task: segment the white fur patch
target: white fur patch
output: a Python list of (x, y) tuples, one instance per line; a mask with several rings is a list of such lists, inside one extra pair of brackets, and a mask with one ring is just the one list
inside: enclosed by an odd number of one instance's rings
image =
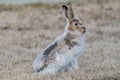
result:
[[(67, 48), (61, 50), (63, 50), (63, 54), (57, 53), (56, 52), (55, 58), (55, 62), (53, 63), (49, 63), (47, 67), (46, 67), (38, 73), (55, 73), (59, 71), (63, 72), (64, 71), (68, 71), (73, 70), (78, 68), (78, 62), (77, 62), (80, 55), (83, 51), (85, 46), (85, 43), (84, 36), (83, 36), (79, 39), (78, 44), (78, 45), (73, 47), (72, 49), (65, 49)], [(40, 59), (44, 56), (43, 55), (39, 55), (36, 59), (33, 65), (33, 67), (35, 70), (36, 71), (41, 68), (42, 63), (40, 63)]]

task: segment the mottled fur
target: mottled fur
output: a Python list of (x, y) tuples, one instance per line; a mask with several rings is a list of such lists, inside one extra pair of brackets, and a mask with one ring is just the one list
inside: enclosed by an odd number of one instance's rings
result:
[(71, 70), (76, 69), (78, 68), (78, 64), (77, 61), (81, 53), (83, 52), (85, 43), (84, 37), (85, 29), (84, 25), (83, 25), (79, 19), (74, 18), (74, 13), (73, 15), (72, 7), (70, 3), (66, 4), (68, 5), (64, 5), (62, 6), (65, 17), (67, 21), (67, 24), (65, 28), (65, 32), (60, 36), (55, 39), (54, 42), (49, 45), (46, 49), (41, 52), (35, 60), (33, 66), (33, 67), (36, 72), (43, 73), (53, 73), (58, 72), (67, 71)]

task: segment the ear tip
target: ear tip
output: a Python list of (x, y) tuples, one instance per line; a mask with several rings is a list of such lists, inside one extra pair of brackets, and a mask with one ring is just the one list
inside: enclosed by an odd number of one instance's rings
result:
[(66, 4), (69, 6), (73, 5), (69, 2), (69, 3)]
[(62, 7), (65, 7), (65, 5), (62, 5)]
[(66, 5), (62, 5), (62, 8), (67, 8), (67, 6)]
[(66, 4), (68, 5), (62, 5), (62, 8), (67, 8), (67, 6), (72, 6), (72, 5), (69, 1), (69, 3)]

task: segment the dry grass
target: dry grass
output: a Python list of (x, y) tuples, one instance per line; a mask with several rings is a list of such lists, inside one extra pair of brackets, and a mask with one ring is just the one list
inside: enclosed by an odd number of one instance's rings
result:
[(37, 3), (32, 3), (26, 4), (22, 4), (16, 5), (18, 4), (0, 4), (0, 12), (5, 11), (17, 11), (26, 10), (28, 8), (38, 8), (39, 9), (44, 8), (48, 10), (54, 9), (58, 9), (60, 6), (60, 5), (56, 3), (57, 4), (54, 4), (50, 3), (52, 4), (47, 3), (43, 3), (39, 2)]
[[(18, 4), (0, 4), (0, 12), (5, 11), (17, 11), (26, 10), (26, 8), (40, 8), (38, 9), (44, 8), (48, 10), (54, 9), (58, 9), (63, 3), (64, 5), (64, 2), (54, 3), (47, 3), (37, 2), (35, 3), (22, 4), (16, 5)], [(70, 0), (65, 2), (66, 3), (70, 2), (69, 1), (73, 3), (74, 3), (79, 6), (82, 6), (91, 5), (89, 4), (94, 5), (105, 5), (111, 3), (109, 4), (113, 3), (113, 4), (117, 2), (118, 4), (120, 1), (119, 0), (113, 1), (115, 0)]]
[(43, 75), (35, 74), (32, 67), (32, 64), (35, 58), (42, 49), (47, 45), (54, 40), (55, 37), (63, 33), (64, 28), (65, 24), (65, 20), (62, 14), (62, 9), (58, 8), (59, 9), (53, 8), (49, 10), (46, 8), (35, 8), (30, 7), (22, 9), (18, 11), (13, 11), (9, 10), (7, 11), (3, 9), (0, 13), (0, 80), (120, 80), (120, 10), (119, 3), (113, 3), (115, 4), (109, 3), (104, 3), (104, 6), (103, 4), (98, 5), (98, 4), (80, 6), (80, 5), (73, 4), (74, 11), (77, 16), (81, 18), (87, 27), (86, 40), (86, 48), (84, 54), (82, 54), (79, 60), (79, 63), (80, 67), (77, 71), (61, 73), (62, 74), (48, 75)]

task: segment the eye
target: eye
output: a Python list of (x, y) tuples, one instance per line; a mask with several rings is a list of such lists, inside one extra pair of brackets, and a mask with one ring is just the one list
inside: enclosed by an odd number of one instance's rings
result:
[(78, 26), (78, 23), (75, 23), (75, 26)]

